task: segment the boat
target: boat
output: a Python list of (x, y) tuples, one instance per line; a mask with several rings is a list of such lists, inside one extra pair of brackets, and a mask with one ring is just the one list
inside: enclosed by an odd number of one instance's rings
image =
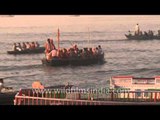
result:
[[(98, 52), (97, 54), (93, 54), (91, 53), (93, 48), (89, 48), (89, 51), (88, 48), (78, 49), (77, 45), (76, 44), (72, 44), (72, 47), (68, 49), (68, 52), (70, 53), (67, 53), (67, 49), (65, 47), (64, 49), (64, 53), (63, 53), (60, 55), (51, 56), (53, 57), (48, 59), (46, 58), (44, 58), (40, 61), (42, 61), (42, 64), (52, 66), (65, 66), (69, 65), (78, 66), (83, 66), (95, 64), (99, 64), (104, 63), (104, 52), (103, 52), (101, 47), (99, 44), (97, 48)], [(53, 49), (54, 51), (53, 50), (54, 55), (56, 53), (57, 55), (58, 51), (61, 51), (59, 43), (60, 41), (60, 32), (58, 28), (57, 38), (58, 42), (56, 43), (58, 43), (58, 47), (57, 48), (59, 49)], [(94, 48), (95, 50), (96, 52), (96, 48)], [(74, 52), (76, 51), (77, 53)], [(49, 46), (51, 46), (50, 44)], [(51, 42), (50, 43), (51, 45)]]
[(126, 34), (125, 33), (126, 38), (132, 40), (151, 40), (156, 39), (160, 40), (160, 35), (146, 35), (144, 34), (140, 35)]
[(151, 30), (145, 31), (141, 31), (138, 24), (136, 26), (136, 30), (134, 31), (130, 31), (129, 29), (128, 34), (125, 34), (126, 38), (132, 40), (147, 40), (160, 39), (160, 30), (157, 31), (157, 34), (154, 34), (155, 31)]
[(65, 66), (69, 65), (78, 66), (83, 66), (95, 64), (103, 64), (104, 62), (104, 53), (99, 55), (98, 55), (94, 57), (80, 58), (77, 57), (73, 58), (54, 58), (50, 60), (48, 60), (45, 58), (42, 59), (42, 64), (52, 66)]
[[(159, 100), (160, 96), (160, 76), (150, 77), (142, 77), (126, 76), (112, 76), (110, 79), (110, 88), (115, 90), (116, 91), (120, 91), (130, 93), (132, 94), (128, 94), (126, 95), (130, 98), (144, 98), (146, 99), (151, 98), (151, 99), (153, 98), (156, 103), (158, 97)], [(123, 97), (125, 96), (121, 94), (120, 96)]]
[(147, 78), (149, 77), (142, 77), (126, 76), (113, 76), (112, 78), (111, 76), (110, 83), (111, 88), (116, 88), (120, 89), (121, 88), (133, 91), (138, 91), (153, 90), (160, 90), (160, 76), (151, 77)]
[(32, 54), (39, 53), (43, 53), (45, 49), (44, 47), (37, 47), (39, 48), (32, 49), (28, 49), (20, 51), (16, 50), (18, 51), (7, 51), (8, 54), (15, 54), (13, 55), (20, 54)]

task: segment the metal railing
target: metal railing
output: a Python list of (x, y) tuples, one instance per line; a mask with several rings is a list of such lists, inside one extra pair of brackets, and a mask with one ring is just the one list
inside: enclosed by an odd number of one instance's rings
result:
[(33, 89), (22, 89), (15, 95), (14, 105), (103, 105), (108, 104), (109, 101), (120, 102), (151, 102), (149, 103), (158, 102), (160, 103), (160, 91), (113, 91), (113, 90), (103, 93), (98, 93), (91, 91), (87, 92), (81, 91), (73, 91), (63, 92), (59, 90), (45, 89), (47, 90)]

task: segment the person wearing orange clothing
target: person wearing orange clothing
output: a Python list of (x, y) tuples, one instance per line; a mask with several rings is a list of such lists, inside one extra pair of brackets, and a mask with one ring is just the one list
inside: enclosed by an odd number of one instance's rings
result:
[(44, 87), (41, 82), (37, 81), (36, 81), (32, 83), (32, 88), (35, 89), (44, 89)]

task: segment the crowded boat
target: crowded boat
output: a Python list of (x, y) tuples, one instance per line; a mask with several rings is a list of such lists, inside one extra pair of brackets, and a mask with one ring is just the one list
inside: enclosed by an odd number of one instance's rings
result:
[(104, 53), (101, 47), (101, 45), (99, 45), (96, 47), (90, 48), (92, 47), (84, 48), (79, 48), (77, 44), (73, 44), (71, 47), (67, 48), (56, 48), (53, 42), (53, 39), (48, 38), (45, 44), (45, 56), (47, 57), (42, 60), (43, 64), (47, 64), (55, 66), (64, 65), (84, 65), (82, 64), (86, 65), (90, 64), (97, 63), (104, 60)]
[(20, 43), (14, 43), (13, 46), (13, 51), (21, 51), (29, 49), (34, 49), (40, 47), (40, 44), (37, 42), (24, 42)]
[(28, 53), (26, 54), (31, 53), (40, 53), (44, 52), (44, 47), (40, 47), (40, 45), (37, 41), (35, 42), (29, 42), (15, 43), (13, 45), (12, 51), (7, 51), (8, 54), (25, 54)]

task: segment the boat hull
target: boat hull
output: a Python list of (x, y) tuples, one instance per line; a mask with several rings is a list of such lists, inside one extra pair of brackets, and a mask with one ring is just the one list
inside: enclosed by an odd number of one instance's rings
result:
[(94, 58), (84, 58), (86, 59), (79, 58), (65, 59), (55, 58), (49, 61), (44, 58), (43, 60), (42, 58), (42, 64), (52, 66), (65, 66), (69, 65), (78, 66), (83, 66), (95, 64), (101, 64), (105, 62), (104, 59), (104, 54), (102, 55), (100, 55)]
[(13, 55), (20, 54), (32, 54), (39, 53), (43, 53), (45, 49), (44, 47), (38, 47), (40, 48), (33, 49), (29, 49), (21, 51), (7, 51), (8, 54), (15, 54)]
[(126, 35), (125, 33), (126, 38), (132, 40), (151, 40), (156, 39), (160, 40), (160, 36), (153, 36), (139, 35), (134, 36), (136, 35)]

